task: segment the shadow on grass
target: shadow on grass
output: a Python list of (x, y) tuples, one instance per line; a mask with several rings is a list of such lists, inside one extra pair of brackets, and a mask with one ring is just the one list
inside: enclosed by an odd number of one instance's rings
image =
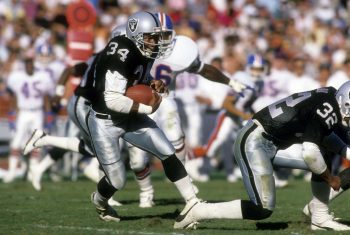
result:
[(291, 223), (289, 222), (257, 222), (256, 224), (257, 230), (278, 230), (287, 229), (288, 227), (288, 223)]

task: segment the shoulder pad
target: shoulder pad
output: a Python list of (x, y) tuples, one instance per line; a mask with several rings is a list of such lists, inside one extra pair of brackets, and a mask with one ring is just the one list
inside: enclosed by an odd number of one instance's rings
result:
[(161, 63), (170, 66), (171, 70), (175, 72), (183, 71), (191, 65), (198, 56), (199, 54), (199, 50), (197, 45), (193, 40), (186, 36), (176, 36), (175, 39), (175, 44), (172, 52), (170, 56), (161, 61)]

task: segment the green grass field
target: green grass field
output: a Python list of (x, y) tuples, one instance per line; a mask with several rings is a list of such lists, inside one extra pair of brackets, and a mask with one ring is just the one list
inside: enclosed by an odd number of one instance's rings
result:
[[(117, 193), (117, 198), (125, 205), (116, 208), (123, 220), (119, 223), (105, 222), (98, 219), (97, 214), (89, 199), (91, 193), (95, 188), (95, 184), (85, 179), (81, 179), (77, 182), (63, 181), (55, 184), (46, 179), (43, 183), (43, 191), (37, 193), (27, 181), (17, 181), (12, 184), (6, 184), (0, 183), (0, 234), (111, 234), (162, 235), (169, 234), (173, 235), (180, 234), (291, 234), (340, 234), (333, 232), (312, 232), (309, 228), (309, 220), (302, 215), (301, 211), (303, 207), (311, 197), (309, 184), (298, 180), (291, 181), (289, 187), (277, 190), (277, 206), (274, 213), (269, 219), (258, 222), (250, 221), (217, 220), (201, 222), (196, 231), (178, 230), (172, 230), (174, 219), (184, 206), (179, 194), (173, 185), (165, 181), (162, 173), (156, 172), (152, 175), (155, 188), (155, 201), (157, 205), (153, 208), (147, 209), (138, 208), (138, 187), (130, 174), (126, 188), (122, 191)], [(240, 198), (247, 198), (242, 182), (234, 183), (227, 183), (222, 175), (217, 175), (214, 179), (207, 183), (197, 183), (200, 190), (199, 197), (211, 202), (228, 200)], [(331, 203), (331, 210), (345, 220), (350, 221), (349, 206), (350, 202), (348, 191)]]

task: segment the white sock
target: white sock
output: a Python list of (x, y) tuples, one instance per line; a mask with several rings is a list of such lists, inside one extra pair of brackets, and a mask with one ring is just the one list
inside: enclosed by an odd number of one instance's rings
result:
[(137, 179), (136, 177), (136, 180), (139, 185), (141, 193), (144, 192), (148, 192), (152, 191), (153, 193), (153, 187), (151, 179), (151, 175), (147, 175), (146, 177), (142, 179)]
[(329, 202), (330, 188), (326, 182), (321, 182), (311, 181), (311, 185), (313, 196), (313, 198), (309, 204), (312, 215), (312, 219), (311, 217), (312, 222), (321, 223), (328, 219), (329, 209), (328, 204)]
[(241, 208), (241, 200), (235, 200), (233, 201), (217, 203), (201, 203), (197, 206), (195, 207), (193, 212), (196, 219), (200, 220), (209, 219), (243, 219)]
[(13, 174), (15, 174), (19, 161), (19, 157), (18, 156), (10, 155), (8, 161), (8, 173)]
[(37, 172), (35, 172), (41, 175), (42, 174), (53, 165), (54, 165), (55, 161), (55, 160), (51, 158), (51, 155), (47, 154), (39, 163), (36, 168), (35, 168)]
[(174, 183), (181, 195), (181, 196), (185, 199), (186, 203), (193, 199), (195, 199), (197, 198), (191, 181), (189, 177), (190, 176), (187, 176), (175, 182)]
[(47, 135), (45, 135), (45, 136), (39, 139), (35, 144), (35, 146), (39, 147), (48, 146), (52, 146), (79, 153), (79, 145), (81, 140), (79, 138), (75, 137), (59, 137)]

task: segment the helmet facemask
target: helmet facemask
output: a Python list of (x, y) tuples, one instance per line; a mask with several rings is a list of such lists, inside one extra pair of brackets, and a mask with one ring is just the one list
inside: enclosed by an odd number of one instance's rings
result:
[(343, 96), (345, 95), (339, 95), (338, 99), (337, 100), (339, 105), (340, 111), (342, 118), (342, 124), (347, 127), (350, 126), (350, 122), (349, 124), (350, 118), (350, 99), (345, 97)]

